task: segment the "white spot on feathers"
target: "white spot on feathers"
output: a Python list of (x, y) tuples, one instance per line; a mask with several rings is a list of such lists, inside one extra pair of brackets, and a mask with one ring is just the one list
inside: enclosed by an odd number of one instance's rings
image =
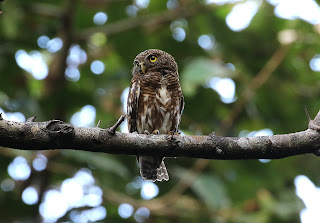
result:
[(170, 95), (167, 89), (167, 86), (163, 84), (162, 84), (160, 89), (159, 90), (156, 95), (156, 97), (159, 101), (161, 104), (166, 105), (170, 100)]

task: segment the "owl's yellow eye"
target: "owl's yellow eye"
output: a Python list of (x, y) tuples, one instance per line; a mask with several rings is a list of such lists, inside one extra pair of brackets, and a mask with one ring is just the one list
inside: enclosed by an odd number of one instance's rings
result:
[(157, 57), (152, 55), (149, 59), (151, 62), (155, 62), (157, 59)]

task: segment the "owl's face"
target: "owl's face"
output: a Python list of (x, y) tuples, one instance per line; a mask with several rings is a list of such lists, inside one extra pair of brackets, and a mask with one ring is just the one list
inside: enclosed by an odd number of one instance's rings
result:
[(134, 66), (132, 70), (133, 75), (144, 75), (151, 71), (152, 72), (161, 72), (165, 70), (169, 70), (173, 72), (173, 73), (177, 73), (178, 68), (176, 63), (173, 57), (169, 54), (163, 51), (156, 49), (149, 49), (137, 55), (133, 62)]

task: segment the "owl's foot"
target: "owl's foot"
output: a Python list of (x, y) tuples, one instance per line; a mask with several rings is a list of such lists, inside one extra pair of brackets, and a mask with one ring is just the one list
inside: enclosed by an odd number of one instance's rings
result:
[(159, 130), (154, 130), (151, 134), (149, 131), (145, 130), (144, 131), (143, 133), (146, 135), (154, 134), (157, 135), (159, 134)]
[(182, 133), (181, 132), (175, 131), (169, 131), (168, 134), (170, 135), (169, 139), (172, 140), (174, 140), (174, 136), (178, 136)]
[(168, 134), (171, 135), (177, 135), (177, 136), (181, 135), (181, 132), (175, 131), (169, 131)]
[(155, 130), (151, 133), (157, 135), (160, 133), (159, 130)]

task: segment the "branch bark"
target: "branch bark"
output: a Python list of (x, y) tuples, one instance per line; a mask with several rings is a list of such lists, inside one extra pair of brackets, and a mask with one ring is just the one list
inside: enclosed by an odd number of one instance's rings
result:
[(229, 160), (242, 159), (277, 159), (297, 155), (312, 153), (318, 155), (320, 154), (320, 110), (315, 119), (310, 121), (308, 130), (294, 133), (270, 136), (246, 137), (225, 137), (217, 136), (213, 134), (200, 136), (180, 136), (160, 135), (148, 135), (133, 133), (126, 133), (114, 132), (109, 129), (79, 127), (75, 127), (67, 123), (57, 120), (52, 120), (45, 122), (18, 122), (8, 121), (0, 118), (0, 146), (24, 150), (42, 150), (65, 149), (79, 150), (115, 154), (140, 155), (158, 155), (166, 157), (182, 157)]

